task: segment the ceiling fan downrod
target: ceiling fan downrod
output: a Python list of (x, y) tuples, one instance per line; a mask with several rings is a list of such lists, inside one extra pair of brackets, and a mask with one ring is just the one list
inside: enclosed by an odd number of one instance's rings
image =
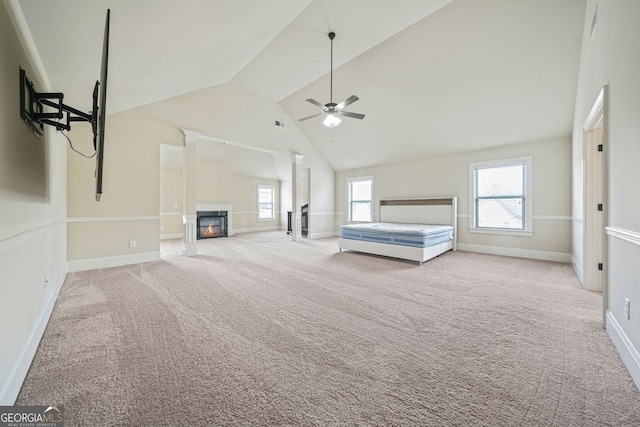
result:
[(333, 104), (332, 96), (333, 78), (333, 41), (335, 37), (335, 32), (330, 32), (329, 31), (328, 36), (330, 40), (330, 93), (330, 104)]
[(338, 116), (343, 116), (362, 120), (366, 116), (363, 114), (344, 111), (343, 108), (351, 104), (359, 99), (357, 96), (353, 95), (338, 104), (333, 102), (333, 41), (335, 37), (335, 32), (329, 32), (328, 35), (331, 43), (330, 52), (330, 102), (324, 105), (312, 98), (307, 98), (306, 101), (318, 107), (323, 110), (322, 112), (298, 119), (298, 121), (304, 121), (322, 115), (327, 115), (323, 123), (326, 126), (331, 129), (340, 123), (341, 121)]

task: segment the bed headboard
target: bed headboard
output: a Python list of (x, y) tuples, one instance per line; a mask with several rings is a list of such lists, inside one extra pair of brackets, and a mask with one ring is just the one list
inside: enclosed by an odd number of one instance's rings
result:
[(457, 221), (457, 197), (448, 197), (446, 198), (397, 199), (380, 200), (379, 222), (383, 222), (425, 224), (451, 225)]

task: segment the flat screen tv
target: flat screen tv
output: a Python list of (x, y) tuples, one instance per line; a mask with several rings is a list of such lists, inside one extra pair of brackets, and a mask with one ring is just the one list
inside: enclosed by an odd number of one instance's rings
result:
[(105, 23), (103, 44), (100, 80), (96, 83), (93, 96), (94, 100), (92, 123), (94, 138), (94, 147), (96, 151), (96, 201), (100, 201), (102, 193), (104, 158), (105, 126), (106, 110), (107, 84), (109, 45), (110, 11), (108, 8)]
[(78, 110), (63, 103), (64, 94), (59, 92), (37, 92), (32, 82), (27, 78), (25, 70), (20, 69), (20, 115), (24, 121), (36, 135), (40, 136), (44, 135), (43, 128), (44, 123), (54, 127), (59, 131), (70, 131), (72, 122), (84, 121), (91, 123), (93, 134), (93, 143), (95, 154), (88, 157), (96, 157), (96, 167), (95, 171), (96, 187), (95, 199), (100, 201), (103, 190), (103, 182), (105, 135), (105, 129), (109, 43), (110, 10), (107, 9), (103, 42), (100, 78), (94, 85), (92, 109), (89, 113)]

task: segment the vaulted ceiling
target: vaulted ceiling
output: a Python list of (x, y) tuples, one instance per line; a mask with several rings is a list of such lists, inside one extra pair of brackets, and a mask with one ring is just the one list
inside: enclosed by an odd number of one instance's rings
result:
[[(105, 11), (111, 8), (111, 38), (108, 110), (111, 114), (223, 85), (233, 86), (282, 108), (287, 128), (297, 128), (336, 171), (523, 142), (565, 137), (571, 133), (586, 0), (269, 0), (187, 0), (179, 2), (172, 0), (10, 0), (23, 15), (50, 81), (51, 90), (65, 92), (65, 102), (77, 108), (90, 109), (89, 95), (99, 72)], [(296, 119), (321, 111), (304, 99), (313, 98), (324, 104), (329, 101), (330, 43), (326, 33), (335, 31), (334, 49), (333, 98), (336, 103), (354, 94), (361, 99), (344, 109), (365, 114), (364, 120), (346, 118), (330, 133), (321, 123), (322, 117), (300, 122)], [(242, 171), (241, 161), (254, 154), (249, 150), (227, 160)], [(259, 143), (260, 147), (279, 152), (277, 136)], [(201, 110), (208, 107), (205, 101), (191, 108)], [(256, 141), (235, 141), (241, 145), (254, 145)], [(251, 126), (273, 126), (273, 122), (256, 123)], [(244, 127), (248, 117), (237, 117)], [(214, 131), (202, 123), (210, 137)]]

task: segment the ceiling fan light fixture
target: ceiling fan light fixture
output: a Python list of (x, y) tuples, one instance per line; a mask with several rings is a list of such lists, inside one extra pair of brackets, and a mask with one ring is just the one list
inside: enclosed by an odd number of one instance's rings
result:
[(363, 114), (344, 111), (343, 108), (360, 99), (356, 95), (352, 95), (340, 103), (333, 103), (333, 40), (335, 37), (335, 32), (331, 32), (328, 34), (331, 44), (331, 57), (330, 72), (330, 97), (329, 103), (323, 104), (312, 98), (307, 98), (306, 101), (323, 110), (322, 112), (298, 119), (298, 121), (303, 121), (323, 115), (327, 115), (323, 123), (328, 129), (332, 129), (341, 123), (341, 119), (336, 116), (340, 115), (361, 120), (366, 116)]
[(341, 123), (341, 119), (336, 116), (337, 115), (332, 114), (328, 114), (323, 123), (325, 126), (331, 129)]

